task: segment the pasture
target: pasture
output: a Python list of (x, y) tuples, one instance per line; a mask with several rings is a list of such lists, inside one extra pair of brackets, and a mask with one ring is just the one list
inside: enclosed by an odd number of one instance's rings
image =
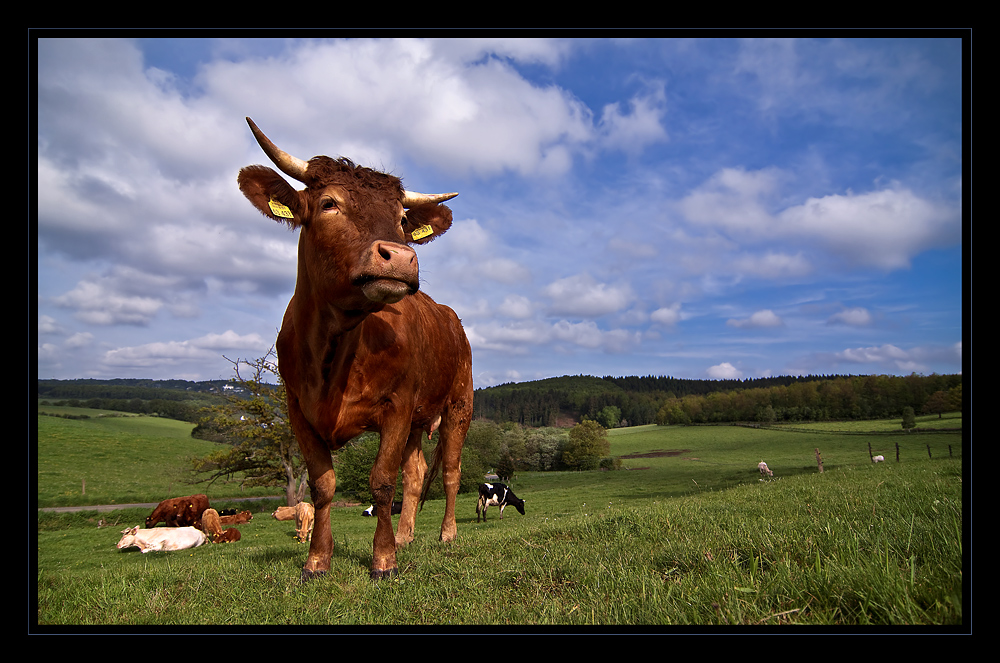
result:
[[(417, 519), (416, 542), (399, 552), (400, 576), (375, 583), (368, 578), (374, 519), (359, 517), (362, 507), (333, 509), (334, 556), (329, 574), (304, 586), (298, 581), (307, 546), (294, 540), (294, 524), (269, 518), (276, 502), (254, 506), (254, 521), (240, 526), (242, 541), (168, 553), (116, 550), (120, 530), (148, 516), (146, 509), (65, 514), (39, 513), (37, 540), (37, 624), (42, 627), (111, 626), (207, 627), (240, 624), (279, 628), (287, 625), (353, 627), (375, 623), (401, 630), (418, 626), (526, 629), (613, 626), (645, 631), (662, 627), (886, 626), (913, 625), (959, 627), (963, 624), (964, 558), (962, 434), (892, 435), (843, 434), (827, 423), (790, 431), (722, 426), (633, 428), (610, 431), (611, 450), (629, 468), (618, 471), (527, 473), (518, 475), (510, 485), (526, 503), (526, 516), (508, 508), (502, 522), (493, 509), (487, 522), (476, 523), (475, 494), (458, 495), (459, 539), (444, 546), (436, 540), (445, 501), (429, 501)], [(41, 467), (62, 463), (55, 458), (76, 443), (63, 437), (61, 444), (39, 439), (39, 494), (59, 502), (58, 492), (43, 485)], [(118, 454), (117, 463), (149, 462), (144, 455), (154, 452), (134, 444), (107, 448), (102, 464)], [(755, 465), (763, 458), (774, 472), (774, 478), (762, 481)], [(127, 501), (157, 501), (133, 486)], [(868, 444), (888, 461), (873, 466), (868, 460)], [(818, 473), (814, 449), (822, 453), (825, 473)], [(40, 438), (66, 429), (41, 427)], [(226, 498), (208, 491), (214, 507)], [(895, 441), (901, 443), (900, 463), (895, 462)]]

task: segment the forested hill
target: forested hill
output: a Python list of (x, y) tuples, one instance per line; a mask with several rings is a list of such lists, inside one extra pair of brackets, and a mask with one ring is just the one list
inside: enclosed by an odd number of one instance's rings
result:
[[(474, 416), (499, 422), (513, 422), (528, 426), (569, 425), (585, 417), (597, 420), (604, 425), (630, 425), (735, 421), (785, 421), (835, 419), (858, 419), (900, 416), (904, 407), (913, 407), (916, 413), (924, 412), (932, 396), (940, 391), (948, 397), (949, 409), (961, 408), (962, 375), (941, 375), (913, 376), (784, 376), (739, 380), (688, 380), (663, 376), (621, 377), (566, 376), (521, 383), (509, 383), (475, 390)], [(930, 407), (939, 407), (933, 400)]]
[[(747, 421), (785, 421), (889, 418), (901, 416), (905, 407), (912, 407), (916, 414), (934, 413), (962, 409), (962, 375), (913, 375), (905, 376), (872, 375), (862, 376), (785, 376), (739, 380), (690, 380), (661, 376), (568, 376), (476, 389), (474, 397), (474, 417), (502, 423), (511, 422), (530, 427), (570, 426), (588, 417), (606, 426)], [(206, 381), (122, 379), (110, 380), (37, 380), (38, 398), (53, 402), (68, 402), (77, 406), (151, 414), (195, 422), (201, 407), (218, 402), (223, 392), (235, 386), (224, 380)]]
[(152, 414), (185, 421), (197, 421), (201, 407), (219, 402), (221, 395), (226, 388), (233, 388), (232, 384), (225, 380), (197, 382), (182, 380), (122, 379), (73, 379), (69, 380), (39, 379), (37, 383), (37, 398), (54, 404), (66, 404), (78, 407), (112, 410), (142, 414)]

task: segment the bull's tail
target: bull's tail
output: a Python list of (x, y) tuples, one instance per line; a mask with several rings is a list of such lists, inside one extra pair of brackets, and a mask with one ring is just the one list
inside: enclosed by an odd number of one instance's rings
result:
[(420, 510), (422, 511), (423, 506), (429, 492), (430, 486), (440, 472), (443, 462), (443, 454), (445, 443), (444, 438), (439, 438), (439, 442), (436, 446), (433, 454), (432, 461), (425, 476), (424, 484), (420, 496)]

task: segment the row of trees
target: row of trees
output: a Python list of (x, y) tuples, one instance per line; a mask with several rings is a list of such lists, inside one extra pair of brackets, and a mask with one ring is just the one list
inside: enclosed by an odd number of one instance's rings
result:
[(769, 422), (819, 420), (853, 420), (899, 417), (906, 407), (928, 414), (961, 409), (963, 397), (961, 376), (912, 376), (900, 377), (882, 375), (846, 377), (764, 388), (758, 388), (666, 399), (656, 415), (656, 423), (661, 425), (747, 421)]
[[(962, 375), (912, 375), (906, 376), (873, 375), (865, 376), (809, 376), (720, 381), (693, 380), (689, 381), (658, 377), (599, 378), (582, 376), (557, 378), (528, 383), (501, 385), (477, 390), (474, 399), (474, 416), (500, 423), (515, 423), (528, 427), (556, 426), (568, 421), (595, 420), (606, 428), (650, 424), (731, 422), (736, 421), (787, 421), (899, 417), (904, 407), (912, 407), (917, 412), (938, 412), (941, 407), (956, 409), (961, 407)], [(675, 387), (679, 390), (660, 391), (664, 387)]]

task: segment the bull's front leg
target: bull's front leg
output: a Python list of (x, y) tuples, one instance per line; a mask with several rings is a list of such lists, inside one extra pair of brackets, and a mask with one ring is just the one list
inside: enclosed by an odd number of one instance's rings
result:
[(385, 425), (380, 433), (380, 448), (370, 474), (370, 487), (373, 500), (377, 508), (376, 513), (377, 519), (373, 545), (373, 560), (371, 570), (371, 578), (376, 579), (395, 576), (398, 572), (396, 557), (396, 543), (392, 525), (392, 505), (395, 495), (396, 480), (400, 468), (402, 455), (409, 431), (405, 426), (397, 425)]
[(336, 480), (334, 471), (331, 465), (328, 469), (320, 470), (314, 475), (312, 468), (308, 469), (310, 477), (309, 483), (311, 496), (315, 510), (314, 526), (306, 563), (303, 567), (301, 580), (304, 582), (312, 578), (324, 575), (329, 569), (334, 546), (330, 522), (330, 510), (336, 486)]
[(320, 439), (304, 420), (295, 402), (290, 400), (289, 405), (290, 422), (307, 466), (311, 499), (314, 506), (314, 526), (306, 562), (302, 569), (301, 578), (302, 582), (324, 575), (329, 569), (334, 546), (331, 528), (330, 511), (336, 487), (336, 480), (331, 454), (324, 440)]

